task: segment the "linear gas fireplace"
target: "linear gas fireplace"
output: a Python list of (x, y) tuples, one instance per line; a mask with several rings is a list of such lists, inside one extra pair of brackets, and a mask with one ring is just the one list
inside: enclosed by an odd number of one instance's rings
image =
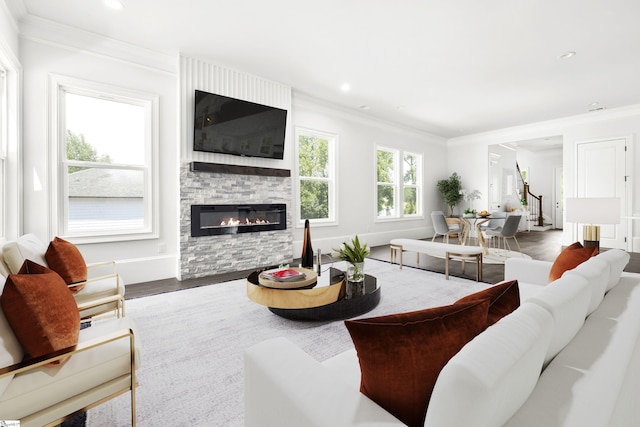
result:
[(191, 237), (203, 236), (244, 233), (286, 229), (286, 204), (243, 204), (239, 205), (191, 205)]

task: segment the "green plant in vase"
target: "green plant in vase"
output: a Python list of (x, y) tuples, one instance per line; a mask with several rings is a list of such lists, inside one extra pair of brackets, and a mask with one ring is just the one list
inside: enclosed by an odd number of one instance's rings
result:
[(350, 242), (343, 242), (339, 248), (334, 248), (334, 257), (339, 260), (348, 262), (350, 265), (347, 272), (347, 279), (352, 282), (359, 282), (364, 280), (364, 268), (365, 258), (371, 253), (366, 243), (362, 245), (357, 235)]

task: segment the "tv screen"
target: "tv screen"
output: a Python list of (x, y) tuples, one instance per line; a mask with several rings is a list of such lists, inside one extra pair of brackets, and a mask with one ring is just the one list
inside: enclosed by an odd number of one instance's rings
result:
[(197, 90), (195, 92), (194, 151), (198, 151), (256, 157), (283, 159), (284, 152), (285, 130), (287, 110), (281, 109)]

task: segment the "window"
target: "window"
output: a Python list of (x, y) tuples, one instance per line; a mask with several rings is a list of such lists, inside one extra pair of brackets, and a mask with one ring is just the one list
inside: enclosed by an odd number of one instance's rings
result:
[(68, 237), (91, 238), (95, 240), (123, 240), (133, 238), (153, 237), (157, 231), (155, 224), (157, 199), (152, 190), (155, 186), (154, 162), (157, 143), (152, 136), (157, 135), (157, 97), (117, 88), (64, 78), (54, 78), (57, 98), (57, 121), (58, 155), (57, 174), (58, 204), (57, 233)]
[(378, 147), (376, 156), (377, 176), (377, 219), (384, 219), (410, 217), (418, 217), (422, 216), (421, 205), (421, 187), (422, 155), (410, 153), (388, 148)]
[(337, 136), (330, 134), (301, 128), (297, 128), (296, 133), (298, 160), (298, 182), (299, 186), (298, 199), (298, 219), (299, 223), (307, 219), (315, 223), (335, 223), (335, 147)]

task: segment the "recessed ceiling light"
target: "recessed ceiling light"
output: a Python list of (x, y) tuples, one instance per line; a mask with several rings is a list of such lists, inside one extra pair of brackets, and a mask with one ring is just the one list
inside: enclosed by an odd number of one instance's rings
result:
[(340, 86), (340, 90), (344, 92), (347, 92), (351, 89), (349, 84), (348, 83), (344, 83)]
[(405, 107), (402, 105), (398, 105), (394, 108), (399, 111), (404, 110)]
[(360, 105), (359, 108), (363, 110), (369, 110), (371, 107), (367, 105)]
[(103, 0), (104, 4), (108, 7), (114, 10), (120, 10), (124, 8), (124, 4), (122, 0)]
[(576, 52), (574, 51), (569, 51), (559, 55), (558, 59), (567, 59), (571, 58), (576, 55)]

